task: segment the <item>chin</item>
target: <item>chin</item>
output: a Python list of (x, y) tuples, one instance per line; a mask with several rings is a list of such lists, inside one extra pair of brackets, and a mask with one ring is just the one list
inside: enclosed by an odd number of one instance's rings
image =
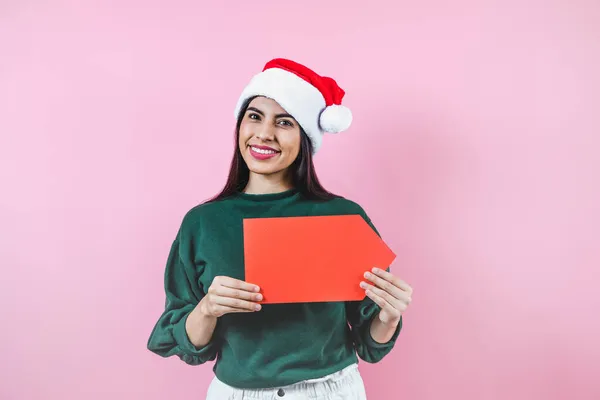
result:
[(281, 171), (281, 168), (278, 168), (274, 166), (260, 165), (256, 165), (256, 163), (250, 163), (249, 165), (248, 163), (249, 170), (253, 173), (261, 175), (271, 175), (277, 173)]
[(249, 169), (253, 173), (263, 175), (269, 175), (274, 174), (286, 169), (286, 167), (282, 165), (281, 160), (261, 161), (256, 159), (250, 154), (244, 154), (244, 160)]

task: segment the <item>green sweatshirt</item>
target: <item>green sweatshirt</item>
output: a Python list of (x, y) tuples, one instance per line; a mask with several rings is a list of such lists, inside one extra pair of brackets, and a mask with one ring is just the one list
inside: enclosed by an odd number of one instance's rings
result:
[(193, 207), (184, 217), (169, 254), (164, 277), (166, 305), (151, 334), (147, 345), (149, 350), (163, 357), (176, 356), (190, 365), (197, 365), (217, 359), (213, 369), (220, 381), (239, 388), (263, 388), (283, 386), (327, 375), (358, 361), (357, 355), (364, 361), (372, 363), (380, 361), (392, 349), (401, 329), (401, 322), (389, 343), (379, 344), (370, 336), (370, 323), (380, 309), (367, 297), (362, 301), (279, 304), (265, 304), (259, 312), (227, 314), (219, 318), (210, 344), (198, 349), (190, 342), (185, 330), (185, 319), (206, 293), (215, 276), (222, 275), (244, 280), (243, 239), (242, 222), (244, 218), (359, 214), (377, 231), (362, 208), (358, 204), (343, 198), (321, 201), (309, 201), (293, 189), (282, 193), (261, 195), (240, 193), (230, 198)]

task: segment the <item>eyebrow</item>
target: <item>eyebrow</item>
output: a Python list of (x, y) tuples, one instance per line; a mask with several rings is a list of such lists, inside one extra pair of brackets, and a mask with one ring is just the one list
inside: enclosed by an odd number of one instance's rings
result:
[[(280, 114), (276, 114), (275, 116), (276, 120), (278, 118), (288, 118), (295, 119), (290, 114), (286, 113), (282, 113)], [(253, 111), (263, 116), (264, 118), (265, 114), (262, 111), (256, 108), (252, 107), (248, 107), (247, 110), (248, 111)]]

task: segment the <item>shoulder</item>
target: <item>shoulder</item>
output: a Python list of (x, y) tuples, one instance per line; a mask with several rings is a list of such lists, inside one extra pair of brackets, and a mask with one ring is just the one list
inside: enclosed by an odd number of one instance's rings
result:
[(184, 214), (181, 221), (180, 229), (180, 233), (186, 234), (194, 232), (198, 232), (199, 228), (207, 218), (213, 218), (223, 212), (227, 204), (227, 200), (220, 200), (218, 201), (202, 203), (189, 208)]
[(337, 198), (330, 200), (326, 202), (328, 209), (326, 210), (322, 210), (324, 214), (349, 215), (360, 215), (371, 228), (379, 235), (380, 234), (365, 210), (359, 203), (350, 199), (343, 197), (337, 197)]
[(213, 212), (222, 207), (224, 201), (220, 200), (222, 201), (217, 201), (198, 204), (187, 210), (184, 215), (183, 220), (185, 222), (192, 222), (196, 220), (200, 219), (204, 216)]

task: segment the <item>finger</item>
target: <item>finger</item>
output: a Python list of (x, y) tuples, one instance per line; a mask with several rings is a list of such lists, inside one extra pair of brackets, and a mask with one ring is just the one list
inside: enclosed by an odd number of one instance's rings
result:
[(364, 289), (372, 292), (379, 297), (383, 299), (395, 309), (402, 311), (404, 311), (408, 302), (407, 298), (401, 299), (395, 298), (388, 293), (380, 289), (365, 282), (361, 282), (360, 286)]
[(261, 309), (261, 305), (260, 304), (244, 300), (233, 298), (219, 296), (215, 296), (214, 301), (215, 303), (223, 306), (227, 306), (232, 308), (248, 310), (253, 311), (257, 311)]
[(389, 303), (382, 297), (377, 294), (372, 290), (371, 289), (367, 289), (365, 293), (370, 298), (382, 309), (387, 308), (385, 307), (390, 307)]
[(412, 292), (412, 288), (406, 282), (399, 278), (394, 275), (388, 271), (378, 268), (373, 268), (372, 271), (374, 274), (391, 283), (395, 286), (403, 290), (408, 292)]
[(249, 313), (254, 311), (255, 310), (240, 309), (221, 305), (217, 305), (215, 306), (217, 314), (222, 315), (232, 313)]
[(391, 295), (396, 298), (401, 298), (402, 290), (390, 282), (384, 279), (369, 272), (366, 272), (364, 276), (376, 286), (383, 290)]
[(209, 288), (209, 293), (211, 293), (219, 296), (251, 301), (261, 301), (263, 298), (262, 294), (258, 293), (253, 293), (239, 289), (233, 289), (225, 286), (221, 286), (217, 285), (217, 286)]
[(256, 285), (240, 280), (233, 278), (225, 276), (218, 276), (213, 280), (223, 286), (235, 289), (244, 290), (250, 292), (257, 292), (261, 289)]
[(379, 306), (381, 310), (385, 312), (394, 318), (399, 318), (402, 314), (402, 312), (391, 305), (382, 297), (378, 295), (372, 290), (367, 290), (366, 295), (370, 298)]

